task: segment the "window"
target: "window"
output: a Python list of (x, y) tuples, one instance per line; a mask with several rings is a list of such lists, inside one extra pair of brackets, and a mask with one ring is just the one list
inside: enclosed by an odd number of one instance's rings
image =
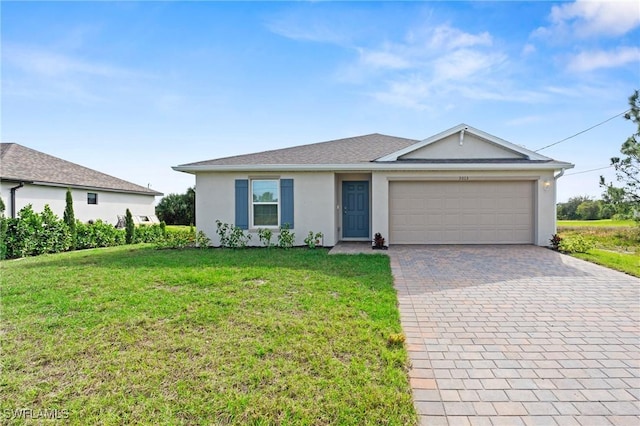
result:
[(290, 178), (283, 179), (263, 179), (259, 180), (235, 179), (235, 225), (241, 229), (246, 230), (252, 227), (276, 227), (281, 224), (286, 224), (294, 230), (294, 180)]
[(252, 206), (252, 225), (255, 227), (277, 227), (279, 224), (279, 180), (251, 180)]
[(96, 193), (87, 193), (87, 203), (97, 205), (98, 203), (98, 194)]

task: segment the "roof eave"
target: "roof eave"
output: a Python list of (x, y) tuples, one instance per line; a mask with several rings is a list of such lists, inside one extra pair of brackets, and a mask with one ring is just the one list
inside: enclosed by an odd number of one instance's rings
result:
[(299, 171), (303, 172), (320, 171), (356, 171), (360, 172), (381, 171), (416, 171), (441, 170), (557, 170), (574, 168), (574, 164), (558, 161), (552, 161), (543, 163), (499, 163), (495, 164), (479, 163), (402, 163), (398, 162), (382, 163), (373, 162), (369, 163), (339, 164), (263, 164), (241, 165), (223, 165), (173, 166), (172, 170), (193, 174), (204, 172), (268, 172)]
[(8, 178), (2, 177), (0, 180), (11, 182), (22, 182), (28, 184), (43, 186), (67, 188), (108, 192), (122, 193), (152, 196), (163, 196), (164, 194), (160, 192), (152, 190), (146, 191), (142, 191), (102, 187), (86, 185), (79, 185), (62, 183), (38, 181), (16, 178)]

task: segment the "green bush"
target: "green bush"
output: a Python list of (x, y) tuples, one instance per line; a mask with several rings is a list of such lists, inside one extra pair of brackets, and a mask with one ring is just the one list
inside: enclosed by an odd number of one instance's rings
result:
[(295, 234), (290, 229), (290, 224), (286, 224), (280, 227), (279, 230), (278, 241), (278, 245), (280, 248), (287, 249), (293, 247), (295, 240)]
[(77, 249), (83, 249), (121, 245), (125, 244), (125, 231), (116, 229), (113, 225), (105, 223), (101, 220), (85, 224), (79, 221), (76, 222), (77, 238)]
[(314, 233), (313, 231), (309, 231), (309, 232), (308, 236), (303, 240), (309, 249), (315, 249), (318, 244), (319, 244), (321, 239), (323, 238), (323, 234), (322, 232)]
[(133, 244), (135, 241), (135, 230), (136, 232), (135, 226), (132, 215), (129, 209), (126, 209), (125, 218), (125, 240), (126, 244)]
[(591, 249), (595, 247), (595, 243), (590, 239), (584, 237), (580, 235), (571, 235), (573, 236), (568, 236), (559, 242), (558, 247), (561, 252), (568, 253), (585, 253)]
[(77, 234), (76, 227), (76, 221), (73, 206), (73, 200), (71, 190), (67, 188), (66, 197), (66, 203), (63, 218), (64, 223), (68, 226), (71, 241), (70, 244), (70, 248), (73, 250), (76, 246), (76, 238)]
[(265, 228), (259, 228), (258, 231), (258, 236), (262, 244), (267, 248), (269, 248), (273, 246), (272, 242), (271, 242), (273, 235), (273, 233), (271, 229)]
[(224, 223), (219, 220), (216, 220), (217, 229), (216, 232), (219, 237), (221, 247), (228, 248), (245, 248), (252, 237), (251, 234), (245, 234), (243, 230), (240, 228), (231, 224)]
[(151, 225), (142, 225), (136, 228), (134, 238), (134, 243), (157, 243), (165, 238), (165, 232), (160, 224), (153, 224)]
[(156, 249), (181, 249), (195, 246), (196, 237), (195, 232), (191, 231), (183, 230), (168, 232), (164, 239), (156, 241), (155, 246)]

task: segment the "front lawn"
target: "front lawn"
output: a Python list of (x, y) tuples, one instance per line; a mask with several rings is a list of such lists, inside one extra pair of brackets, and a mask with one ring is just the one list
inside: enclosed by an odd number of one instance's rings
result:
[(585, 253), (576, 253), (572, 255), (582, 259), (630, 274), (635, 276), (640, 277), (640, 253), (621, 253), (612, 251), (597, 249), (592, 249)]
[(603, 221), (558, 221), (558, 234), (563, 238), (569, 238), (580, 236), (592, 241), (596, 247), (585, 253), (574, 253), (575, 256), (592, 262), (636, 276), (640, 278), (640, 228), (632, 221)]
[(416, 422), (407, 375), (408, 357), (404, 348), (387, 344), (388, 335), (401, 332), (388, 257), (375, 255), (328, 256), (326, 250), (295, 249), (287, 251), (275, 249), (158, 251), (145, 246), (123, 246), (0, 262), (2, 294), (2, 370), (0, 384), (0, 416), (6, 424), (17, 410), (27, 409), (29, 416), (58, 409), (70, 424), (411, 424)]

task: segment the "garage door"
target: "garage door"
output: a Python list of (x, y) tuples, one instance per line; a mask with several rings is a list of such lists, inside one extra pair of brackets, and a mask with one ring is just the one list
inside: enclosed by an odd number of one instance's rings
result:
[(494, 181), (480, 182), (474, 181), (464, 182), (412, 181), (412, 182), (390, 182), (390, 235), (392, 244), (516, 244), (533, 242), (533, 181)]

